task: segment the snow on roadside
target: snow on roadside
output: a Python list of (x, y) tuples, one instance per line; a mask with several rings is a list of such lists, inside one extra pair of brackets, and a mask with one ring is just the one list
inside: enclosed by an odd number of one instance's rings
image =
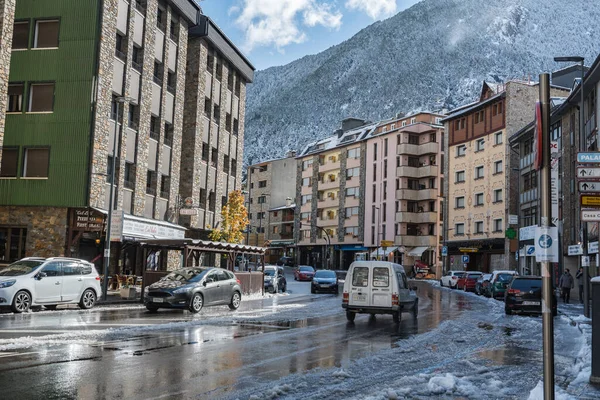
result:
[[(544, 391), (543, 382), (539, 381), (536, 387), (532, 389), (529, 395), (528, 400), (544, 400)], [(555, 400), (576, 400), (576, 398), (570, 395), (558, 386), (555, 386)]]

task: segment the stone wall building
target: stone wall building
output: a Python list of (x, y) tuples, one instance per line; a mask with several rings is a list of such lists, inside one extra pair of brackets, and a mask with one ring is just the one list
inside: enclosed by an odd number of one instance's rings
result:
[[(0, 0), (0, 143), (3, 142), (5, 123), (7, 95), (8, 86), (13, 35), (13, 26), (15, 7), (15, 0)], [(1, 147), (0, 148), (0, 161), (2, 156)]]
[[(20, 0), (15, 10), (13, 48), (10, 71), (5, 135), (1, 144), (4, 155), (0, 168), (0, 249), (11, 249), (0, 254), (0, 262), (9, 262), (24, 256), (74, 256), (102, 263), (106, 216), (113, 186), (115, 215), (123, 215), (121, 243), (114, 246), (112, 268), (118, 272), (139, 274), (143, 259), (137, 241), (147, 238), (184, 238), (187, 227), (205, 227), (205, 220), (191, 222), (180, 216), (181, 199), (191, 195), (196, 182), (186, 185), (191, 158), (185, 151), (206, 134), (222, 152), (232, 152), (223, 144), (235, 125), (224, 111), (208, 134), (201, 124), (185, 128), (185, 109), (197, 107), (196, 103), (188, 104), (189, 91), (197, 90), (204, 110), (204, 98), (222, 97), (223, 102), (233, 102), (231, 93), (237, 76), (237, 132), (242, 131), (245, 83), (251, 81), (253, 68), (205, 15), (193, 0), (98, 0), (92, 1), (58, 0), (51, 2)], [(190, 65), (206, 65), (207, 56), (197, 51), (199, 43), (212, 46), (219, 79), (235, 81), (208, 95), (193, 84), (199, 74), (190, 73)], [(240, 173), (225, 167), (202, 172), (204, 177), (213, 176), (213, 196), (226, 196), (227, 188), (239, 186)], [(233, 145), (236, 160), (241, 157), (241, 139)], [(163, 254), (159, 259), (160, 266), (165, 267), (169, 258)], [(214, 159), (223, 167), (225, 158), (218, 153)], [(219, 101), (213, 101), (217, 112)]]

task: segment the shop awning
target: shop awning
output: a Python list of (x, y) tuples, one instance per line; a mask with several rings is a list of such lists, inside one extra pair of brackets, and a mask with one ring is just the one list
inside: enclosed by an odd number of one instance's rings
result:
[(397, 250), (399, 248), (395, 246), (393, 247), (386, 247), (385, 250), (381, 247), (380, 247), (375, 250), (370, 254), (371, 258), (382, 257), (386, 257), (391, 253)]
[[(339, 245), (339, 250), (344, 251), (364, 251), (362, 252), (368, 251), (368, 248), (364, 247), (360, 245), (341, 245), (340, 247)], [(338, 249), (338, 246), (336, 246), (336, 249)]]
[(421, 257), (424, 252), (430, 249), (426, 246), (422, 246), (420, 247), (416, 247), (407, 252), (407, 255), (411, 257)]

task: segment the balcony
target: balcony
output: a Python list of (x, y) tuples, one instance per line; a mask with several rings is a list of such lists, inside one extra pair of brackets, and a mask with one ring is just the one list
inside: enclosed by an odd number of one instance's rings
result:
[(417, 167), (407, 166), (403, 166), (397, 167), (397, 171), (396, 176), (399, 177), (424, 178), (429, 177), (436, 177), (439, 175), (438, 170), (438, 165), (422, 165), (424, 166)]
[(436, 236), (428, 236), (422, 235), (424, 236), (410, 235), (396, 235), (395, 238), (395, 245), (402, 245), (406, 247), (414, 247), (425, 246), (434, 247), (438, 245), (437, 238)]
[(338, 207), (339, 205), (339, 200), (336, 196), (336, 198), (325, 197), (323, 200), (319, 199), (318, 204), (318, 208), (329, 208)]
[(424, 189), (418, 190), (404, 189), (400, 189), (396, 191), (396, 199), (399, 200), (422, 201), (429, 200), (436, 200), (438, 197), (438, 189)]
[(318, 181), (318, 189), (320, 190), (324, 190), (338, 188), (339, 186), (339, 179), (331, 180), (327, 177), (322, 181)]
[(426, 143), (420, 144), (419, 145), (404, 143), (399, 144), (397, 147), (397, 154), (420, 155), (437, 154), (439, 151), (439, 143), (435, 142), (430, 142)]
[(338, 225), (338, 216), (331, 218), (330, 218), (326, 216), (323, 218), (317, 218), (317, 226), (323, 227), (332, 226), (337, 227)]
[(332, 161), (327, 160), (327, 162), (321, 165), (319, 165), (319, 172), (326, 172), (330, 171), (339, 170), (340, 168), (340, 164), (339, 160), (335, 162), (330, 162)]
[(438, 223), (438, 212), (416, 212), (418, 213), (410, 212), (397, 212), (395, 222), (400, 223), (416, 223), (420, 224), (431, 223)]

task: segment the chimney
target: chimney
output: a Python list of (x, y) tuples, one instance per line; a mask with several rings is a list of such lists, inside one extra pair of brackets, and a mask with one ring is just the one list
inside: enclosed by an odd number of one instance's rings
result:
[(405, 115), (405, 113), (403, 112), (398, 112), (396, 115), (396, 119), (399, 119), (404, 117)]
[(290, 197), (286, 197), (286, 205), (287, 207), (291, 206), (292, 202), (292, 199)]
[(344, 130), (343, 129), (339, 129), (335, 131), (335, 135), (336, 134), (338, 138), (341, 138), (344, 132)]
[(291, 158), (296, 157), (296, 153), (297, 154), (295, 150), (291, 150), (287, 152), (287, 158)]

